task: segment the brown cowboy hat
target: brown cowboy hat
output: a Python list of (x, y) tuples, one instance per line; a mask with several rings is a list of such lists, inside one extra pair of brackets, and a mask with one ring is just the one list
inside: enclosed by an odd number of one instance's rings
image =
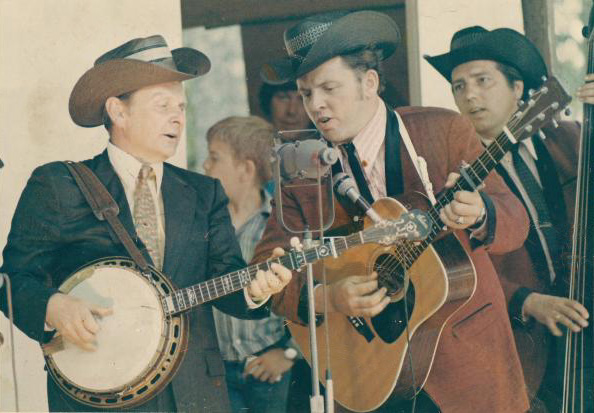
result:
[(288, 53), (288, 57), (271, 61), (262, 67), (261, 76), (265, 82), (272, 84), (281, 84), (289, 81), (293, 81), (334, 57), (350, 53), (366, 47), (373, 47), (382, 51), (382, 59), (386, 58), (393, 54), (400, 39), (399, 31), (395, 22), (385, 14), (372, 11), (359, 11), (350, 13), (342, 12), (325, 13), (308, 17), (295, 26), (286, 30), (284, 34), (285, 47)]
[(451, 39), (450, 52), (432, 57), (425, 54), (424, 58), (451, 83), (451, 73), (458, 65), (475, 60), (490, 60), (506, 64), (518, 70), (524, 79), (525, 90), (538, 88), (543, 82), (543, 77), (547, 75), (547, 69), (543, 59), (535, 45), (526, 37), (513, 29), (501, 28), (490, 31), (480, 26), (471, 26), (463, 29), (455, 33)]
[(95, 61), (94, 66), (90, 69), (78, 80), (71, 93), (69, 103), (69, 111), (72, 119), (77, 125), (85, 127), (94, 127), (103, 124), (103, 115), (105, 103), (109, 97), (122, 95), (154, 84), (188, 80), (207, 73), (210, 68), (210, 62), (207, 56), (197, 50), (187, 47), (170, 50), (164, 38), (160, 34), (144, 38), (139, 38), (131, 40), (120, 46), (104, 54)]

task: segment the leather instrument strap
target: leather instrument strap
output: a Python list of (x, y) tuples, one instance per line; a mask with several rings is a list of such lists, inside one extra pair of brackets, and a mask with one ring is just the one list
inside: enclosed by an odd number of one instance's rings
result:
[(91, 207), (95, 216), (101, 221), (106, 220), (114, 231), (118, 238), (122, 243), (131, 257), (145, 275), (150, 274), (149, 264), (140, 251), (117, 216), (119, 213), (119, 208), (117, 204), (105, 187), (91, 170), (87, 166), (80, 162), (64, 161), (65, 164), (74, 178), (85, 198)]

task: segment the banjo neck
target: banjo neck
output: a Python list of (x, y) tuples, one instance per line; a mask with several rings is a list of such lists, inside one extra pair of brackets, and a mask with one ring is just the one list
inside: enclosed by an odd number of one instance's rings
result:
[(388, 245), (402, 239), (413, 240), (425, 239), (429, 232), (426, 213), (416, 210), (401, 216), (398, 220), (382, 222), (371, 227), (347, 236), (327, 238), (320, 245), (301, 251), (292, 249), (280, 257), (272, 259), (187, 287), (179, 289), (161, 298), (164, 311), (167, 316), (171, 316), (187, 311), (204, 303), (209, 302), (238, 291), (248, 286), (255, 277), (258, 271), (267, 271), (271, 269), (271, 264), (277, 263), (291, 270), (298, 270), (306, 265), (328, 257), (337, 257), (349, 249), (368, 243), (378, 243)]

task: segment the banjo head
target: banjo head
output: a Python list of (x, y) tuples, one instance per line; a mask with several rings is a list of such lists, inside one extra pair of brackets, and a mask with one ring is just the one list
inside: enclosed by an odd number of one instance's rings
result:
[(142, 376), (147, 368), (160, 353), (164, 327), (164, 317), (159, 296), (147, 278), (139, 275), (133, 268), (95, 265), (84, 269), (70, 278), (65, 286), (70, 291), (64, 291), (89, 303), (112, 308), (113, 314), (98, 320), (101, 329), (97, 334), (96, 351), (86, 351), (64, 340), (64, 350), (58, 352), (53, 355), (54, 362), (60, 373), (83, 389), (96, 392), (107, 392), (116, 390)]
[(93, 304), (111, 308), (114, 313), (99, 320), (100, 330), (96, 336), (96, 351), (85, 351), (59, 336), (54, 337), (49, 343), (42, 345), (48, 371), (64, 392), (79, 402), (95, 407), (106, 409), (129, 408), (143, 403), (153, 397), (170, 382), (181, 364), (188, 344), (189, 326), (185, 315), (165, 315), (160, 298), (176, 290), (170, 281), (158, 271), (151, 269), (150, 279), (142, 274), (133, 261), (127, 258), (114, 257), (96, 261), (74, 273), (60, 287), (61, 292), (74, 296)]

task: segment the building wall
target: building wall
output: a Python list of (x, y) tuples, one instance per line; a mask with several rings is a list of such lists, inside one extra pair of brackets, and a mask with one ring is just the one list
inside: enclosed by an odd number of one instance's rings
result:
[[(102, 53), (132, 38), (161, 33), (172, 47), (182, 46), (180, 2), (168, 0), (0, 0), (0, 110), (0, 157), (6, 165), (0, 172), (0, 249), (4, 246), (10, 225), (10, 221), (20, 194), (33, 169), (40, 164), (61, 159), (81, 160), (91, 157), (104, 149), (108, 140), (103, 127), (88, 129), (77, 127), (70, 119), (67, 108), (70, 91), (77, 80)], [(21, 411), (47, 411), (45, 377), (41, 353), (36, 343), (16, 330), (15, 345)], [(4, 337), (4, 344), (0, 346), (0, 411), (15, 411), (10, 354), (8, 322), (0, 315), (0, 332)], [(185, 166), (185, 141), (178, 151), (173, 163)], [(0, 289), (2, 295), (6, 289)]]

